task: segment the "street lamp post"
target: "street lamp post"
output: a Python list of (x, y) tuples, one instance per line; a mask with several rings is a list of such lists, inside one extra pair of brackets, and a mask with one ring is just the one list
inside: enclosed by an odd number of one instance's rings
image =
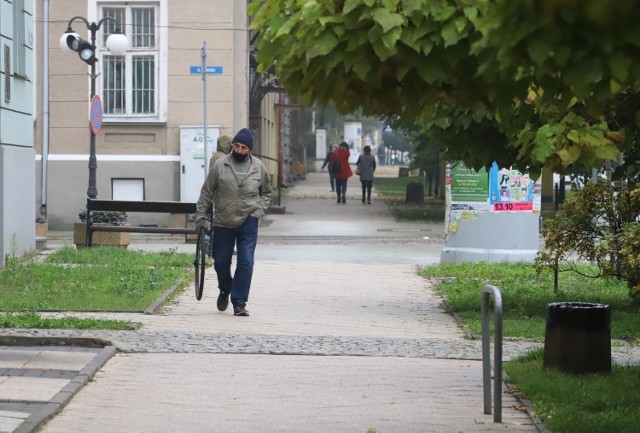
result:
[[(90, 100), (91, 102), (96, 94), (96, 48), (96, 34), (104, 22), (111, 21), (118, 25), (117, 21), (109, 17), (105, 17), (97, 22), (90, 22), (86, 19), (77, 15), (69, 20), (67, 30), (61, 37), (60, 42), (60, 46), (63, 50), (77, 52), (80, 58), (90, 66)], [(90, 124), (90, 154), (88, 167), (89, 169), (89, 176), (87, 196), (92, 199), (97, 198), (96, 175), (97, 164), (96, 153), (96, 147), (95, 143), (96, 133)], [(116, 27), (116, 31), (107, 38), (106, 45), (107, 49), (114, 55), (123, 55), (128, 48), (128, 41), (124, 34), (120, 33)], [(82, 21), (90, 32), (91, 36), (89, 42), (83, 39), (76, 33), (72, 30), (72, 23), (77, 20)]]

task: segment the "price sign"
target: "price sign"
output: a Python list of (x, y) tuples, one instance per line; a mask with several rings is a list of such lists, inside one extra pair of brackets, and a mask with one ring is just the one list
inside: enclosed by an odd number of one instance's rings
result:
[(520, 211), (531, 211), (533, 208), (533, 202), (507, 202), (505, 203), (495, 203), (493, 208), (494, 212), (507, 211), (505, 212)]

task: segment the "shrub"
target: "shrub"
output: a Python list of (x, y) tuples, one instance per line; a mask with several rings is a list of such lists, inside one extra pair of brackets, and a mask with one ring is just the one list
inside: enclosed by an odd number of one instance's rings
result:
[[(640, 254), (640, 231), (638, 219), (640, 212), (640, 188), (630, 192), (627, 183), (618, 182), (615, 186), (602, 182), (588, 185), (564, 204), (563, 210), (557, 213), (555, 217), (545, 222), (542, 232), (545, 240), (545, 250), (538, 253), (536, 264), (539, 271), (544, 267), (549, 267), (556, 272), (571, 271), (595, 278), (605, 276), (627, 280), (630, 295), (634, 297), (640, 294), (640, 266), (638, 258)], [(596, 263), (598, 272), (585, 275), (583, 269), (590, 268), (579, 267), (577, 263), (586, 261)]]
[[(91, 223), (102, 223), (116, 225), (122, 225), (126, 224), (128, 220), (128, 216), (126, 212), (114, 211), (97, 211), (91, 213)], [(87, 213), (86, 209), (82, 209), (78, 215), (81, 222), (86, 223), (87, 217)]]

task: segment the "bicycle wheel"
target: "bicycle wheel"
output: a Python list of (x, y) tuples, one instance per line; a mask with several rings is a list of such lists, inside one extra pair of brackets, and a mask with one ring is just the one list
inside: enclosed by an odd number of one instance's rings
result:
[(197, 301), (201, 300), (203, 292), (205, 273), (206, 257), (207, 253), (205, 243), (206, 230), (202, 227), (198, 232), (196, 247), (196, 251), (194, 263), (195, 271), (195, 294)]

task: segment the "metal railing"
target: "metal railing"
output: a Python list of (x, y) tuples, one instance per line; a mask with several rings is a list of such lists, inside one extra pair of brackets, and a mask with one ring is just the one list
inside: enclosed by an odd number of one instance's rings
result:
[(494, 294), (494, 326), (495, 330), (494, 353), (494, 422), (498, 423), (502, 423), (502, 334), (503, 328), (502, 297), (500, 289), (491, 285), (485, 285), (482, 292), (481, 301), (482, 327), (482, 349), (483, 371), (483, 380), (484, 414), (492, 414), (491, 399), (491, 370), (490, 347), (490, 333), (488, 312), (490, 294)]

